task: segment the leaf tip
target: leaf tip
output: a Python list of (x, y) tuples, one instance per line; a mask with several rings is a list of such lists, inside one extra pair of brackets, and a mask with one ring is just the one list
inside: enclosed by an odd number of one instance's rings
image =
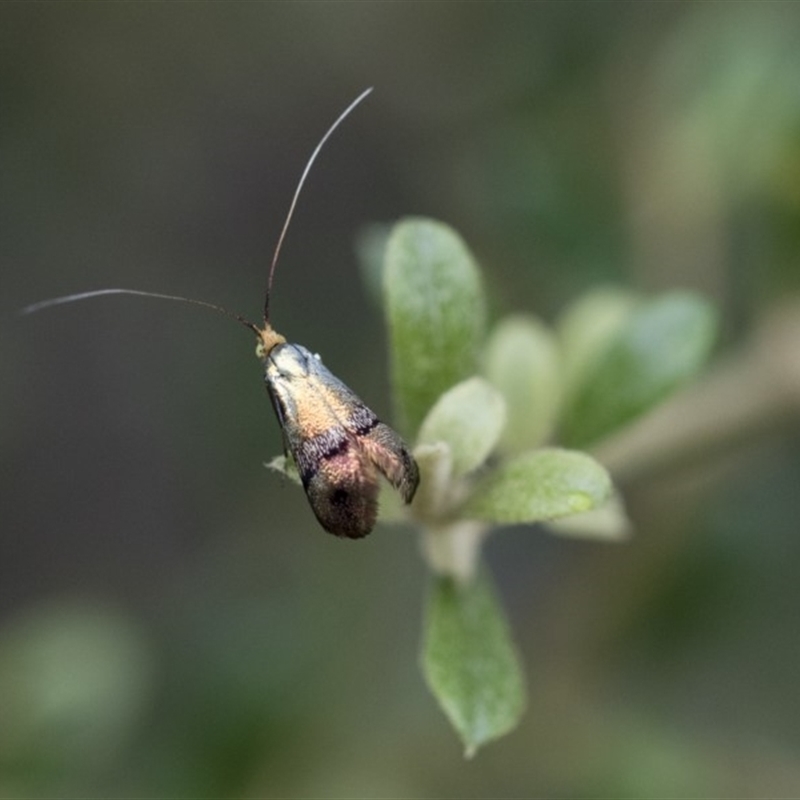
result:
[(584, 492), (570, 492), (566, 498), (566, 502), (572, 513), (580, 513), (585, 512), (593, 508), (596, 505), (595, 498)]

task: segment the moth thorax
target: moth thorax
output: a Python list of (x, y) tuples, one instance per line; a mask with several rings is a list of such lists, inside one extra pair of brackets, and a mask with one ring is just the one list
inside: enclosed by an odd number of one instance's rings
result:
[(262, 361), (266, 359), (274, 347), (278, 345), (286, 342), (286, 338), (279, 334), (267, 323), (264, 328), (258, 331), (259, 337), (257, 341), (256, 352), (257, 357)]

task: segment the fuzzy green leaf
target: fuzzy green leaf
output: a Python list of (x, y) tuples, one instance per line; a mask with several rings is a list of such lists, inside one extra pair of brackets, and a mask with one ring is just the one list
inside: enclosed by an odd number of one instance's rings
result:
[(566, 537), (591, 539), (617, 542), (626, 540), (632, 535), (633, 527), (631, 522), (626, 513), (622, 499), (617, 495), (613, 494), (603, 505), (589, 511), (553, 520), (548, 523), (547, 528), (550, 532)]
[(454, 477), (459, 477), (479, 467), (486, 459), (498, 442), (506, 421), (506, 408), (502, 395), (485, 380), (478, 377), (473, 377), (456, 385), (442, 395), (425, 418), (421, 426), (418, 438), (418, 444), (448, 443), (452, 457), (452, 469)]
[(587, 371), (591, 370), (598, 357), (623, 327), (641, 302), (641, 298), (630, 291), (609, 287), (602, 287), (586, 293), (566, 309), (558, 321), (557, 328), (562, 350), (565, 384), (568, 394), (572, 395), (577, 386), (581, 384)]
[(453, 464), (452, 455), (449, 445), (443, 442), (436, 442), (432, 444), (425, 444), (415, 447), (414, 454), (419, 470), (419, 486), (414, 498), (412, 507), (417, 517), (435, 519), (441, 516), (449, 505), (449, 488), (452, 482), (452, 468)]
[(612, 486), (609, 475), (599, 463), (584, 453), (559, 449), (541, 449), (517, 457), (502, 465), (477, 486), (464, 508), (464, 516), (499, 523), (537, 522), (588, 511), (603, 504), (610, 495)]
[(362, 226), (357, 233), (355, 241), (355, 250), (361, 274), (361, 278), (370, 300), (381, 308), (383, 300), (383, 277), (385, 261), (386, 247), (392, 226), (386, 223), (373, 223)]
[(569, 404), (563, 424), (563, 441), (572, 446), (584, 447), (595, 442), (646, 411), (694, 376), (709, 357), (718, 325), (715, 310), (708, 302), (690, 292), (674, 292), (644, 304), (633, 313), (594, 362)]
[(485, 301), (478, 268), (462, 239), (447, 225), (428, 219), (412, 218), (399, 222), (394, 228), (387, 243), (384, 282), (385, 305), (390, 335), (394, 392), (401, 429), (410, 435), (417, 430), (425, 415), (441, 394), (452, 386), (476, 373), (479, 352), (485, 329)]
[(517, 453), (539, 446), (552, 433), (560, 405), (562, 385), (560, 357), (558, 344), (552, 332), (534, 316), (516, 315), (502, 320), (492, 332), (486, 349), (485, 372), (488, 379), (502, 394), (506, 402), (508, 419), (501, 441), (504, 452)]
[(521, 667), (503, 611), (497, 599), (488, 574), (484, 570), (465, 586), (449, 578), (434, 578), (427, 605), (422, 660), (423, 671), (429, 687), (462, 740), (466, 757), (471, 757), (480, 746), (509, 732), (518, 723), (525, 706), (525, 685)]

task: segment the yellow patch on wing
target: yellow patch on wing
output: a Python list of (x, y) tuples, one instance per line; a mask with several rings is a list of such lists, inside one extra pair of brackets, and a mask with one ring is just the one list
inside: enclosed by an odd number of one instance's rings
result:
[(295, 417), (293, 421), (305, 438), (311, 438), (327, 431), (333, 427), (341, 425), (341, 419), (346, 419), (349, 413), (347, 406), (335, 392), (321, 382), (310, 377), (306, 381), (293, 383), (292, 388), (295, 407)]

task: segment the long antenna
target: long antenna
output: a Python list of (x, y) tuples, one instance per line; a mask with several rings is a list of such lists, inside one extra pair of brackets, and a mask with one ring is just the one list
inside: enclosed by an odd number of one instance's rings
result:
[(301, 176), (293, 197), (285, 222), (280, 234), (274, 253), (268, 276), (264, 305), (264, 323), (269, 326), (269, 304), (274, 272), (283, 242), (295, 209), (299, 195), (309, 172), (316, 158), (326, 141), (340, 124), (361, 101), (372, 92), (373, 87), (369, 87), (364, 91), (345, 109), (331, 126), (319, 142), (310, 157)]
[(49, 307), (104, 295), (123, 294), (134, 295), (181, 302), (208, 308), (224, 315), (238, 322), (259, 335), (261, 331), (258, 327), (241, 316), (233, 313), (220, 306), (204, 301), (184, 297), (138, 290), (117, 288), (109, 288), (61, 296), (37, 302), (23, 308), (18, 312), (22, 315), (32, 314)]

